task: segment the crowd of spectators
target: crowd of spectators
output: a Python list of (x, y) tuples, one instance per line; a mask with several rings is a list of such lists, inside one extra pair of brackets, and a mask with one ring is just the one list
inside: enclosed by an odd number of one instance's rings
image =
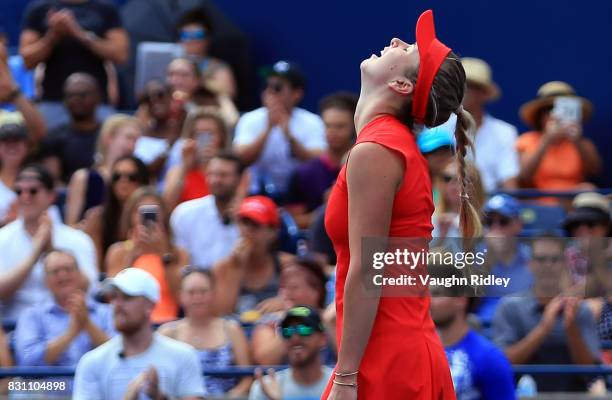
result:
[[(25, 11), (18, 53), (8, 56), (6, 35), (0, 34), (0, 315), (4, 325), (17, 322), (12, 333), (0, 329), (0, 366), (76, 366), (75, 378), (57, 378), (75, 399), (201, 398), (205, 395), (267, 399), (318, 398), (327, 383), (336, 354), (334, 291), (335, 254), (323, 225), (326, 200), (356, 138), (353, 120), (358, 97), (348, 92), (335, 92), (321, 99), (318, 114), (299, 107), (308, 84), (298, 64), (281, 59), (267, 70), (259, 108), (240, 114), (235, 105), (239, 92), (231, 65), (209, 55), (214, 26), (202, 9), (189, 10), (176, 21), (176, 42), (182, 53), (163, 66), (167, 74), (145, 83), (135, 110), (119, 112), (117, 66), (128, 59), (130, 40), (115, 5), (101, 0), (36, 0)], [(488, 63), (476, 58), (463, 58), (468, 84), (463, 105), (476, 119), (475, 156), (466, 169), (471, 191), (462, 194), (454, 152), (454, 121), (416, 133), (418, 145), (430, 168), (435, 206), (432, 247), (458, 250), (460, 196), (467, 194), (482, 208), (483, 240), (477, 246), (486, 250), (485, 273), (512, 280), (507, 288), (487, 288), (476, 296), (432, 287), (431, 313), (446, 349), (458, 399), (515, 399), (512, 364), (611, 364), (612, 360), (601, 344), (612, 339), (612, 301), (610, 201), (588, 180), (602, 171), (599, 151), (582, 130), (594, 107), (566, 82), (548, 82), (538, 89), (536, 98), (519, 107), (522, 120), (533, 130), (519, 135), (515, 127), (488, 114), (486, 105), (502, 96)], [(566, 217), (528, 242), (523, 238), (527, 202), (501, 192), (520, 188), (584, 191), (569, 204), (550, 197), (535, 199), (536, 206), (562, 209)], [(605, 379), (577, 376), (564, 380), (554, 375), (534, 378), (539, 391), (605, 391)], [(284, 371), (257, 370), (253, 377), (204, 377), (205, 370), (248, 365), (289, 365)], [(557, 97), (578, 99), (582, 120), (566, 123), (553, 112)], [(0, 381), (0, 394), (8, 383)]]

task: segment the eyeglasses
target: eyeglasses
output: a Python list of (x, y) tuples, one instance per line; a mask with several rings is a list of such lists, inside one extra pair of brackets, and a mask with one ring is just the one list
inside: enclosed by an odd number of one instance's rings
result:
[(23, 193), (27, 193), (31, 196), (36, 196), (38, 193), (40, 189), (35, 187), (27, 189), (19, 188), (21, 187), (16, 187), (14, 190), (15, 194), (16, 192), (17, 197), (20, 197)]
[(138, 181), (138, 174), (136, 173), (122, 173), (116, 172), (112, 174), (112, 182), (114, 183), (118, 182), (121, 178), (126, 178), (131, 182), (133, 183)]
[(283, 89), (284, 88), (284, 84), (280, 82), (272, 82), (267, 84), (266, 88), (276, 93), (280, 93)]
[(497, 216), (493, 217), (488, 215), (485, 219), (485, 225), (489, 227), (496, 225), (500, 226), (501, 227), (507, 227), (512, 221), (512, 219), (504, 216)]
[(532, 255), (532, 259), (537, 262), (542, 264), (547, 263), (553, 264), (562, 262), (565, 258), (561, 255), (554, 256), (538, 255)]
[(306, 337), (310, 336), (315, 332), (313, 327), (300, 324), (300, 325), (291, 326), (287, 327), (283, 327), (281, 330), (281, 334), (284, 339), (289, 339), (296, 333), (302, 337)]

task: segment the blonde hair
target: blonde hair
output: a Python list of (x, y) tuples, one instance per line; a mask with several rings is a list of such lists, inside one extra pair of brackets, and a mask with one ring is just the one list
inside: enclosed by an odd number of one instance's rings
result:
[(208, 107), (199, 107), (195, 108), (189, 112), (184, 122), (181, 137), (185, 139), (189, 138), (193, 139), (195, 126), (196, 122), (201, 119), (210, 119), (215, 122), (221, 135), (220, 139), (220, 148), (225, 149), (229, 145), (228, 130), (225, 121), (219, 112), (218, 112), (216, 107), (206, 106)]
[(102, 126), (100, 132), (96, 145), (95, 161), (96, 165), (102, 164), (105, 160), (106, 154), (108, 149), (106, 143), (108, 140), (113, 138), (122, 127), (129, 124), (133, 124), (139, 127), (139, 129), (142, 128), (140, 121), (136, 118), (126, 114), (114, 114), (106, 119), (106, 120)]

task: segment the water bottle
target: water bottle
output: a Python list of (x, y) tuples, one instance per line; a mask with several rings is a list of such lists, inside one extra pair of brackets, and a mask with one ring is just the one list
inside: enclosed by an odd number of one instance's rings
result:
[(537, 385), (535, 381), (531, 375), (523, 375), (518, 381), (516, 390), (516, 394), (518, 398), (529, 397), (535, 397), (537, 394)]

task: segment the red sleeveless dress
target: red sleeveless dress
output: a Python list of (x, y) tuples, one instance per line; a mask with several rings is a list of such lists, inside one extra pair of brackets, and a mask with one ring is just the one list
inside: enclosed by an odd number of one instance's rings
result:
[[(455, 400), (455, 394), (446, 355), (429, 313), (430, 298), (427, 291), (424, 295), (381, 297), (373, 328), (359, 368), (358, 380), (358, 398), (368, 400)], [(415, 137), (408, 128), (393, 116), (387, 115), (371, 121), (360, 131), (356, 143), (372, 142), (385, 146), (404, 159), (406, 168), (402, 184), (394, 199), (389, 237), (424, 238), (424, 243), (431, 238), (433, 205), (431, 182), (426, 161), (417, 148)], [(350, 260), (348, 229), (348, 196), (345, 165), (341, 171), (329, 198), (325, 221), (326, 229), (333, 243), (337, 257), (336, 284), (337, 335), (338, 345), (341, 343), (343, 319), (344, 291)], [(332, 386), (333, 374), (321, 399), (326, 400)]]

